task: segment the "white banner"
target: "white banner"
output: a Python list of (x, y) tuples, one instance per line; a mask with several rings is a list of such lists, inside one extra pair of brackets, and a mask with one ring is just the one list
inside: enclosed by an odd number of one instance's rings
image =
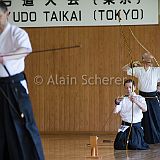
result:
[(158, 24), (158, 0), (11, 0), (3, 0), (7, 5), (11, 13), (9, 18), (10, 22), (17, 25), (21, 27), (38, 27), (59, 26), (85, 26), (118, 25), (137, 25), (154, 24)]

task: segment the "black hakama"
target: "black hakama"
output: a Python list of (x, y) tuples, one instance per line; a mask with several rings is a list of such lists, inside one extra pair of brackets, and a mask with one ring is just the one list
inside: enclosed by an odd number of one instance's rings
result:
[[(131, 128), (131, 132), (130, 129), (130, 127), (127, 128), (126, 130), (118, 132), (118, 133), (115, 139), (114, 144), (114, 149), (121, 150), (127, 150), (125, 149), (134, 150), (144, 150), (149, 149), (149, 146), (146, 142), (145, 144), (144, 138), (144, 134), (143, 130), (141, 126), (141, 122), (137, 123), (133, 123)], [(122, 121), (122, 125), (127, 126), (129, 126), (132, 124), (125, 122)], [(128, 147), (126, 147), (127, 143), (128, 140)], [(129, 142), (128, 139), (128, 134), (129, 136)]]
[(0, 142), (1, 140), (0, 147), (0, 160), (44, 160), (44, 156), (40, 137), (39, 132), (34, 119), (33, 115), (31, 102), (25, 88), (24, 88), (20, 82), (20, 81), (25, 79), (24, 73), (21, 73), (16, 75), (8, 77), (2, 78), (0, 78)]
[(151, 144), (160, 143), (160, 106), (157, 94), (157, 92), (148, 92), (150, 93), (142, 92), (140, 90), (139, 94), (145, 98), (147, 105), (147, 112), (144, 112), (143, 114), (142, 125), (144, 129), (144, 138), (147, 143)]

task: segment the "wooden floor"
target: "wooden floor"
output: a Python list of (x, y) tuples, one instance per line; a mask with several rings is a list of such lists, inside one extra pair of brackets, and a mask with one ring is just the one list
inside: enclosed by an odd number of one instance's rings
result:
[[(45, 154), (46, 160), (90, 160), (94, 159), (111, 160), (149, 160), (147, 159), (154, 160), (159, 160), (160, 158), (160, 144), (158, 144), (150, 145), (150, 149), (142, 151), (138, 150), (127, 151), (127, 152), (123, 150), (118, 150), (114, 151), (113, 146), (114, 136), (112, 135), (105, 136), (103, 135), (99, 135), (98, 144), (98, 150), (99, 158), (92, 157), (90, 158), (91, 153), (91, 149), (89, 145), (89, 141), (90, 137), (89, 135), (42, 135), (42, 141)], [(107, 140), (104, 144), (103, 140)]]

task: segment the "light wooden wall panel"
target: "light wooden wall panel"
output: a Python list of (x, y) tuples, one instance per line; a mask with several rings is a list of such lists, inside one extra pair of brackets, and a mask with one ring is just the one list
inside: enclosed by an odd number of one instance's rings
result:
[[(80, 45), (80, 47), (55, 51), (34, 53), (27, 57), (26, 62), (26, 74), (28, 78), (29, 87), (31, 100), (32, 100), (34, 114), (40, 131), (45, 133), (68, 132), (90, 132), (94, 131), (107, 132), (116, 132), (120, 122), (119, 116), (113, 115), (112, 112), (114, 105), (114, 100), (116, 96), (123, 95), (123, 85), (116, 85), (112, 80), (110, 85), (90, 85), (82, 86), (82, 80), (81, 76), (86, 74), (88, 77), (96, 75), (102, 77), (124, 77), (127, 75), (121, 71), (122, 66), (129, 62), (130, 60), (129, 52), (127, 46), (128, 45), (132, 50), (131, 55), (134, 59), (140, 58), (144, 50), (135, 40), (129, 31), (129, 27), (112, 26), (108, 27), (75, 27), (41, 28), (27, 28), (32, 43), (33, 51), (64, 47), (69, 46)], [(160, 26), (131, 26), (131, 28), (137, 37), (158, 60), (160, 59), (159, 50), (160, 52)], [(69, 85), (47, 85), (50, 75), (54, 76), (57, 75), (66, 77), (67, 75), (76, 77), (77, 84)], [(43, 84), (37, 86), (34, 82), (34, 78), (40, 74), (43, 78)], [(126, 44), (121, 32), (123, 32), (127, 41), (127, 45)]]

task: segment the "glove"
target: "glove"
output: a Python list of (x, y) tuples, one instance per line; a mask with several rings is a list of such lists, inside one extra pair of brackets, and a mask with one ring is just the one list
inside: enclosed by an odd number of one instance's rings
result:
[(131, 69), (132, 67), (136, 67), (141, 66), (141, 63), (139, 61), (135, 61), (131, 63), (130, 64)]

